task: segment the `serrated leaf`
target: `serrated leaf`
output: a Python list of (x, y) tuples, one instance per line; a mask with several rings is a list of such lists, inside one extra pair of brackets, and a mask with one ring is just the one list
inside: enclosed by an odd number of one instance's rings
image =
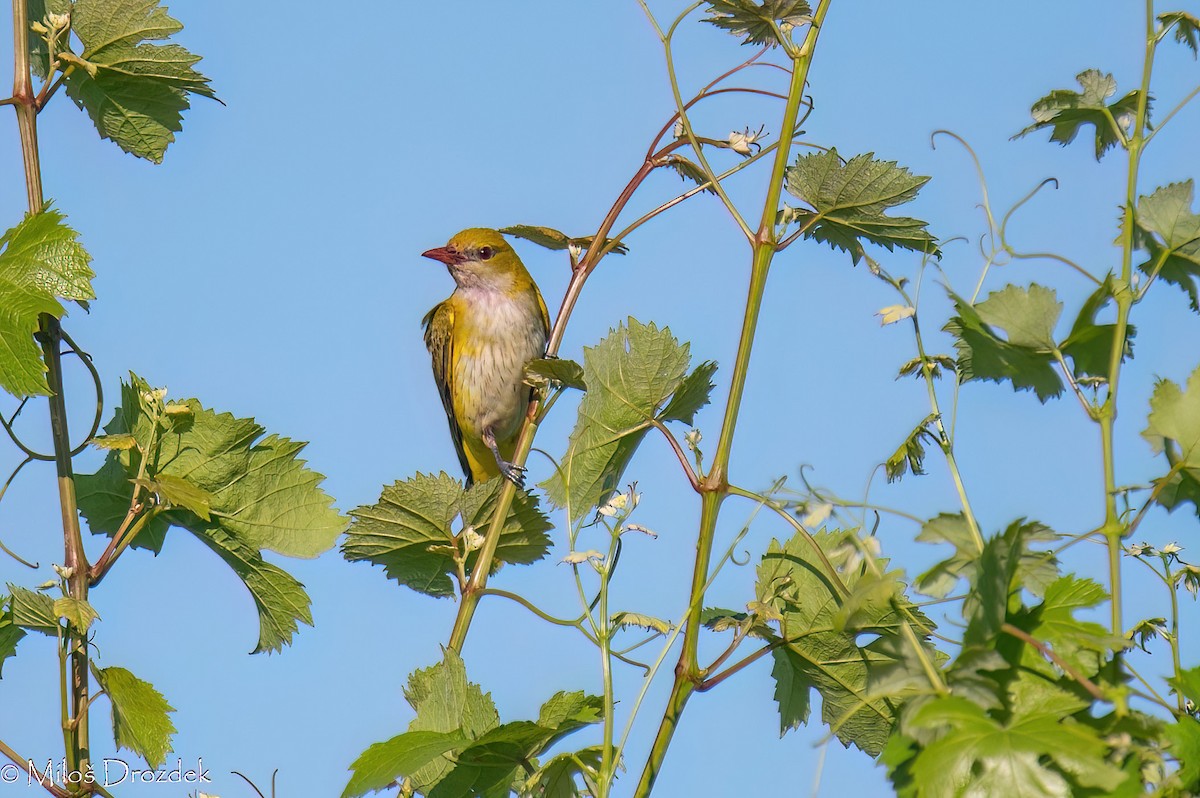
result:
[(290, 644), (300, 621), (312, 627), (311, 601), (302, 584), (284, 570), (264, 560), (259, 552), (218, 526), (198, 526), (189, 530), (221, 557), (247, 587), (255, 604), (259, 619), (260, 631), (258, 643), (251, 654), (281, 650), (284, 645)]
[(190, 94), (215, 98), (207, 79), (193, 68), (200, 58), (178, 45), (149, 43), (168, 38), (183, 28), (156, 0), (75, 0), (72, 12), (73, 30), (84, 46), (77, 59), (83, 63), (66, 75), (67, 96), (88, 113), (102, 138), (109, 138), (124, 151), (159, 164), (182, 124), (182, 112), (190, 106)]
[[(587, 251), (595, 237), (591, 236), (572, 237), (558, 230), (546, 227), (526, 225), (514, 225), (502, 228), (498, 231), (505, 235), (523, 239), (542, 247), (555, 251), (563, 251), (573, 247)], [(610, 250), (614, 254), (627, 254), (628, 248), (624, 243), (618, 243)], [(611, 239), (605, 239), (603, 243), (607, 246), (613, 243)]]
[(504, 796), (508, 794), (507, 786), (512, 784), (519, 768), (530, 762), (565, 736), (588, 725), (600, 722), (603, 715), (602, 699), (579, 692), (569, 693), (559, 692), (543, 705), (538, 722), (524, 721), (511, 722), (491, 729), (457, 753), (455, 766), (429, 793), (429, 798), (452, 798), (465, 795), (488, 795), (492, 790), (501, 789)]
[(887, 216), (885, 211), (913, 200), (929, 178), (915, 175), (895, 162), (876, 160), (873, 153), (858, 155), (843, 164), (836, 149), (797, 157), (797, 162), (786, 170), (786, 187), (789, 193), (809, 204), (812, 209), (792, 208), (789, 215), (799, 224), (805, 238), (827, 243), (850, 254), (855, 265), (864, 255), (863, 242), (870, 242), (892, 251), (897, 247), (941, 257), (936, 240), (926, 229), (926, 223), (913, 218)]
[[(1108, 595), (1102, 586), (1092, 580), (1066, 575), (1051, 583), (1046, 589), (1043, 602), (1030, 613), (1030, 624), (1022, 624), (1035, 639), (1050, 646), (1057, 656), (1085, 676), (1094, 676), (1108, 660), (1113, 652), (1122, 650), (1129, 644), (1126, 638), (1113, 635), (1098, 623), (1081, 620), (1075, 617), (1076, 612), (1089, 609), (1108, 600)], [(1021, 662), (1031, 669), (1057, 676), (1056, 672), (1034, 648), (1026, 646)]]
[(32, 591), (9, 583), (7, 586), (10, 594), (10, 609), (12, 622), (21, 628), (40, 632), (52, 636), (57, 636), (60, 629), (59, 618), (54, 606), (54, 600), (45, 594)]
[(134, 480), (134, 483), (140, 485), (156, 495), (168, 505), (177, 505), (206, 521), (211, 520), (211, 503), (213, 496), (207, 491), (194, 485), (183, 478), (168, 474), (160, 474), (157, 479), (148, 479)]
[[(864, 576), (862, 568), (850, 565), (856, 551), (843, 532), (818, 532), (811, 540), (799, 533), (784, 544), (772, 541), (758, 568), (757, 594), (761, 602), (775, 603), (781, 610), (780, 635), (788, 644), (775, 650), (776, 699), (780, 707), (782, 733), (806, 721), (812, 688), (821, 693), (822, 719), (845, 745), (853, 744), (875, 756), (881, 751), (896, 721), (895, 707), (885, 699), (871, 694), (867, 686), (873, 674), (898, 665), (895, 647), (904, 618), (911, 617), (931, 629), (933, 625), (904, 596), (903, 585), (890, 576), (883, 590), (874, 585), (860, 593), (852, 614), (841, 611), (841, 595), (832, 593), (830, 576), (812, 548), (815, 541), (836, 570), (838, 578), (854, 594)], [(867, 646), (858, 645), (858, 635), (879, 636)], [(886, 570), (886, 560), (877, 560), (881, 570)]]
[(907, 376), (922, 377), (927, 369), (932, 379), (939, 379), (942, 375), (942, 368), (953, 372), (956, 368), (956, 360), (946, 355), (929, 355), (923, 358), (919, 356), (908, 361), (902, 365), (897, 374), (897, 379)]
[(139, 679), (124, 668), (114, 667), (100, 669), (93, 666), (92, 671), (111, 703), (114, 739), (118, 748), (127, 749), (143, 757), (153, 770), (162, 766), (171, 747), (171, 736), (177, 731), (169, 716), (175, 710), (151, 684)]
[(15, 656), (18, 644), (25, 635), (25, 631), (15, 623), (11, 604), (11, 596), (0, 596), (0, 675), (2, 672), (4, 663), (8, 658)]
[(1196, 512), (1200, 514), (1200, 368), (1196, 368), (1183, 389), (1171, 380), (1161, 379), (1156, 383), (1150, 402), (1151, 411), (1148, 417), (1148, 425), (1142, 434), (1150, 443), (1156, 452), (1166, 452), (1174, 468), (1167, 475), (1155, 481), (1159, 484), (1156, 502), (1169, 510), (1173, 510), (1184, 502), (1192, 502)]
[(689, 425), (694, 423), (695, 414), (709, 403), (711, 392), (715, 385), (712, 378), (718, 367), (714, 361), (705, 361), (696, 367), (683, 381), (675, 391), (670, 400), (658, 416), (660, 421), (679, 421)]
[(1026, 288), (1008, 284), (1000, 291), (990, 293), (987, 300), (974, 306), (980, 317), (990, 327), (1004, 330), (1009, 344), (1035, 350), (1052, 350), (1055, 346), (1053, 332), (1062, 309), (1062, 303), (1058, 301), (1055, 291), (1035, 283)]
[[(436, 476), (419, 474), (410, 479), (385, 487), (378, 503), (350, 511), (353, 521), (342, 548), (343, 555), (350, 561), (364, 561), (383, 566), (388, 577), (426, 595), (445, 597), (454, 595), (454, 586), (450, 576), (457, 573), (455, 554), (463, 549), (452, 523), (456, 517), (462, 516), (464, 526), (481, 535), (487, 531), (503, 483), (499, 478), (478, 484), (465, 492), (461, 482), (442, 472)], [(542, 559), (548, 550), (550, 542), (546, 532), (551, 526), (534, 496), (519, 490), (513, 501), (496, 550), (492, 568), (493, 573), (505, 563), (525, 564)], [(470, 566), (476, 557), (473, 551), (465, 563)]]
[[(1115, 287), (1111, 272), (1096, 290), (1088, 297), (1078, 314), (1068, 338), (1060, 344), (1061, 353), (1072, 361), (1072, 371), (1076, 377), (1085, 376), (1107, 377), (1109, 370), (1116, 326), (1112, 324), (1096, 324), (1097, 314), (1115, 297)], [(1127, 324), (1126, 331), (1124, 359), (1133, 358), (1133, 340), (1136, 334), (1136, 327)]]
[(1152, 195), (1139, 197), (1135, 217), (1138, 246), (1149, 253), (1150, 259), (1138, 266), (1146, 274), (1157, 272), (1159, 278), (1178, 287), (1188, 295), (1191, 308), (1200, 313), (1200, 291), (1197, 287), (1197, 281), (1200, 277), (1200, 216), (1192, 212), (1194, 181), (1190, 180), (1158, 188)]
[(538, 358), (525, 365), (524, 380), (526, 384), (537, 387), (547, 382), (556, 383), (564, 387), (582, 391), (586, 391), (587, 387), (583, 377), (583, 368), (573, 360), (562, 358)]
[(962, 698), (945, 695), (922, 704), (907, 718), (910, 725), (918, 729), (944, 730), (942, 736), (922, 748), (912, 761), (911, 772), (921, 798), (956, 798), (963, 795), (1000, 795), (1028, 798), (1072, 795), (1071, 783), (1110, 790), (1125, 780), (1122, 771), (1104, 760), (1107, 746), (1094, 729), (1059, 716), (1056, 712), (1032, 712), (1014, 717), (1004, 724), (993, 719), (980, 707)]
[(933, 425), (938, 418), (937, 414), (930, 414), (918, 424), (899, 447), (884, 463), (888, 483), (899, 480), (910, 471), (915, 476), (924, 474), (923, 463), (925, 455), (924, 441), (934, 444), (939, 443), (939, 437)]
[(673, 627), (669, 622), (655, 617), (639, 613), (621, 611), (623, 612), (614, 613), (610, 620), (610, 625), (615, 629), (639, 628), (664, 634), (668, 634)]
[(97, 436), (89, 440), (89, 444), (98, 449), (105, 450), (126, 450), (135, 448), (136, 444), (136, 440), (131, 434), (123, 433)]
[[(942, 329), (955, 337), (955, 347), (958, 353), (957, 371), (964, 382), (976, 379), (998, 382), (1010, 381), (1015, 391), (1032, 389), (1042, 403), (1061, 394), (1064, 388), (1062, 381), (1055, 369), (1055, 360), (1049, 351), (1014, 344), (999, 337), (983, 319), (980, 310), (985, 303), (975, 306), (952, 292), (948, 292), (956, 307), (957, 315), (951, 318)], [(989, 295), (989, 300), (996, 295)]]
[[(987, 564), (1000, 563), (1006, 574), (1017, 578), (1021, 585), (1036, 596), (1041, 596), (1050, 582), (1057, 578), (1057, 562), (1051, 553), (1032, 548), (1033, 544), (1055, 542), (1059, 536), (1040, 522), (1017, 519), (993, 539), (1004, 553), (996, 560), (986, 557), (963, 514), (940, 514), (923, 525), (915, 540), (928, 543), (948, 543), (955, 548), (954, 554), (933, 566), (914, 581), (914, 588), (922, 593), (940, 598), (946, 597), (963, 577), (974, 586), (980, 581), (979, 570), (981, 561)], [(1008, 593), (1008, 582), (993, 573), (986, 578), (1000, 578), (1003, 584), (996, 589), (1006, 597)], [(1007, 570), (1010, 554), (1014, 563), (1012, 572)], [(998, 611), (1002, 611), (1004, 603), (1001, 599)]]
[(53, 601), (53, 610), (56, 617), (64, 619), (72, 626), (77, 633), (84, 633), (99, 616), (97, 612), (88, 602), (72, 597), (63, 597)]
[(602, 764), (603, 749), (599, 746), (592, 746), (576, 752), (559, 754), (553, 757), (532, 773), (522, 786), (520, 795), (524, 798), (579, 798), (581, 793), (577, 787), (576, 778), (584, 775), (580, 768), (580, 763), (595, 773)]
[[(631, 317), (595, 346), (584, 348), (584, 374), (589, 389), (580, 402), (577, 421), (566, 452), (560, 460), (561, 469), (542, 484), (551, 502), (560, 508), (569, 505), (573, 519), (579, 519), (619, 487), (625, 468), (660, 410), (682, 386), (690, 357), (688, 344), (680, 344), (667, 328), (644, 325)], [(704, 365), (688, 385), (687, 399), (673, 411), (675, 416), (685, 416), (684, 409), (694, 413), (701, 383), (708, 383)]]
[(716, 195), (716, 188), (710, 184), (707, 174), (697, 165), (688, 159), (672, 153), (666, 161), (665, 165), (675, 170), (682, 180), (692, 182), (699, 186), (705, 186), (701, 191)]
[(21, 223), (5, 232), (0, 239), (0, 293), (4, 300), (0, 305), (0, 387), (17, 397), (49, 394), (41, 351), (33, 337), (39, 326), (39, 317), (42, 313), (61, 319), (65, 311), (59, 299), (79, 301), (94, 298), (91, 281), (95, 274), (89, 266), (90, 257), (77, 240), (77, 233), (65, 224), (65, 217), (48, 205), (40, 213), (27, 215)]
[[(468, 681), (464, 663), (457, 653), (447, 649), (442, 661), (428, 668), (416, 670), (409, 676), (404, 692), (406, 699), (416, 712), (416, 716), (409, 726), (408, 731), (457, 732), (465, 738), (463, 747), (499, 725), (499, 718), (490, 694), (483, 693), (478, 685)], [(423, 792), (441, 780), (453, 767), (455, 755), (462, 747), (447, 752), (409, 775), (417, 789)]]
[(747, 635), (767, 640), (775, 640), (779, 638), (770, 627), (756, 616), (752, 616), (748, 613), (719, 608), (703, 608), (701, 615), (701, 622), (707, 628), (716, 632), (732, 631), (740, 628), (749, 620), (754, 619), (751, 623)]
[(1170, 744), (1169, 752), (1181, 764), (1177, 775), (1183, 789), (1191, 793), (1200, 788), (1200, 723), (1191, 717), (1180, 717), (1175, 723), (1167, 725), (1163, 730), (1163, 736)]
[(1157, 18), (1162, 26), (1163, 34), (1173, 29), (1174, 38), (1179, 43), (1187, 46), (1192, 51), (1194, 59), (1200, 52), (1197, 47), (1200, 42), (1200, 19), (1189, 13), (1182, 11), (1176, 11), (1160, 14)]
[[(207, 494), (213, 521), (230, 534), (256, 549), (265, 548), (287, 556), (312, 558), (329, 549), (345, 527), (345, 521), (320, 486), (323, 477), (298, 456), (308, 444), (271, 434), (253, 420), (205, 409), (195, 398), (176, 403), (190, 412), (167, 414), (161, 399), (143, 379), (133, 374), (122, 386), (122, 402), (105, 428), (108, 434), (133, 434), (140, 448), (111, 452), (98, 473), (77, 476), (80, 509), (94, 533), (112, 535), (125, 517), (145, 450), (148, 465), (145, 476), (200, 507), (201, 491)], [(159, 516), (163, 522), (193, 531), (211, 524), (181, 505)], [(157, 551), (161, 546), (161, 535), (134, 542)]]
[(350, 766), (353, 775), (342, 794), (342, 798), (354, 798), (385, 789), (398, 780), (420, 770), (449, 752), (461, 749), (468, 741), (464, 734), (456, 730), (447, 732), (425, 731), (407, 731), (387, 741), (370, 745)]
[(805, 0), (727, 0), (712, 0), (708, 3), (710, 16), (703, 20), (743, 39), (743, 44), (776, 45), (780, 43), (776, 27), (789, 28), (802, 26), (811, 22), (811, 8)]
[(1030, 110), (1035, 122), (1012, 137), (1016, 139), (1046, 127), (1052, 128), (1050, 139), (1064, 146), (1073, 141), (1084, 125), (1092, 125), (1094, 129), (1095, 158), (1099, 161), (1107, 151), (1122, 140), (1116, 126), (1128, 124), (1123, 120), (1132, 118), (1137, 108), (1140, 91), (1131, 91), (1113, 103), (1105, 102), (1116, 93), (1117, 84), (1112, 75), (1091, 68), (1075, 76), (1084, 91), (1080, 92), (1063, 89), (1053, 91), (1036, 102)]

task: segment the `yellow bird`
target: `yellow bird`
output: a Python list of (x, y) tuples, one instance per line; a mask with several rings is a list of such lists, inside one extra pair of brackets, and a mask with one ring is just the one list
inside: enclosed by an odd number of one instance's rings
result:
[(423, 318), (425, 343), (431, 355), (433, 373), (449, 423), (450, 431), (468, 485), (502, 475), (521, 487), (524, 469), (512, 463), (516, 439), (532, 393), (523, 380), (525, 364), (544, 355), (549, 328), (548, 310), (538, 288), (514, 250), (497, 230), (472, 227), (453, 236), (446, 246), (424, 251), (423, 256), (445, 264), (457, 287), (449, 297), (437, 305)]

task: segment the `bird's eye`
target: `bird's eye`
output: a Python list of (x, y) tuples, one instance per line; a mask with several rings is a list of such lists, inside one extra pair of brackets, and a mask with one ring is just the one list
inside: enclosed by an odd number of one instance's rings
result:
[(478, 251), (479, 260), (488, 260), (492, 258), (494, 254), (493, 248), (489, 246), (483, 246)]

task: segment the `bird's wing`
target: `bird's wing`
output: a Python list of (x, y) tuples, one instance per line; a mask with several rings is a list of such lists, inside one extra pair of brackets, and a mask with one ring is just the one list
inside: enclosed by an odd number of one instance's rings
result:
[(471, 468), (464, 448), (463, 435), (455, 414), (453, 394), (453, 375), (455, 356), (453, 341), (454, 311), (448, 301), (443, 301), (429, 311), (423, 319), (425, 343), (432, 359), (433, 376), (443, 403), (451, 435), (460, 464), (467, 479), (471, 480)]
[(543, 297), (539, 289), (534, 284), (533, 289), (537, 299), (540, 311), (544, 333), (548, 338), (551, 326), (547, 307)]

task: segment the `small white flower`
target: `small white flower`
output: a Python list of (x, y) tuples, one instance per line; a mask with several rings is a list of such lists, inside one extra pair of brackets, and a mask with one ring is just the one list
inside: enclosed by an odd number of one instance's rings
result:
[(912, 306), (892, 305), (879, 310), (875, 315), (880, 317), (880, 322), (881, 326), (890, 325), (911, 317), (915, 314), (915, 310)]
[(480, 549), (484, 543), (484, 537), (476, 532), (474, 526), (467, 526), (462, 533), (465, 540), (466, 548), (468, 552)]
[(73, 575), (75, 571), (74, 567), (67, 567), (56, 564), (52, 564), (52, 569), (63, 579), (70, 579)]
[(748, 127), (743, 131), (731, 131), (728, 140), (729, 149), (743, 156), (750, 156), (762, 148), (757, 139), (764, 137), (764, 128), (760, 127), (757, 131), (752, 131)]
[(807, 512), (801, 519), (801, 524), (806, 527), (810, 528), (819, 526), (829, 518), (833, 510), (833, 505), (828, 503), (823, 503), (815, 505), (810, 505)]
[(1167, 555), (1174, 555), (1183, 550), (1183, 547), (1179, 546), (1174, 540), (1161, 548), (1161, 553)]
[(568, 564), (579, 564), (588, 561), (598, 562), (603, 560), (603, 555), (598, 551), (594, 550), (572, 552), (562, 558), (561, 562)]
[(1153, 548), (1147, 542), (1140, 542), (1142, 543), (1133, 544), (1128, 547), (1128, 552), (1131, 556), (1140, 557), (1147, 555), (1152, 555), (1155, 553)]
[(657, 539), (658, 535), (654, 532), (647, 528), (638, 524), (627, 524), (623, 527), (625, 531), (634, 532), (638, 532), (647, 535), (652, 538)]
[(569, 242), (567, 247), (570, 256), (573, 261), (579, 259), (582, 255), (584, 251), (584, 248), (581, 244), (573, 242)]
[(56, 587), (59, 583), (55, 580), (49, 580), (36, 586), (36, 589), (40, 591), (43, 590), (47, 590)]
[(685, 443), (692, 452), (696, 452), (703, 437), (701, 433), (698, 429), (691, 429), (684, 436)]
[(685, 133), (684, 126), (682, 120), (676, 122), (674, 126), (673, 133), (674, 138), (679, 139), (684, 137)]

